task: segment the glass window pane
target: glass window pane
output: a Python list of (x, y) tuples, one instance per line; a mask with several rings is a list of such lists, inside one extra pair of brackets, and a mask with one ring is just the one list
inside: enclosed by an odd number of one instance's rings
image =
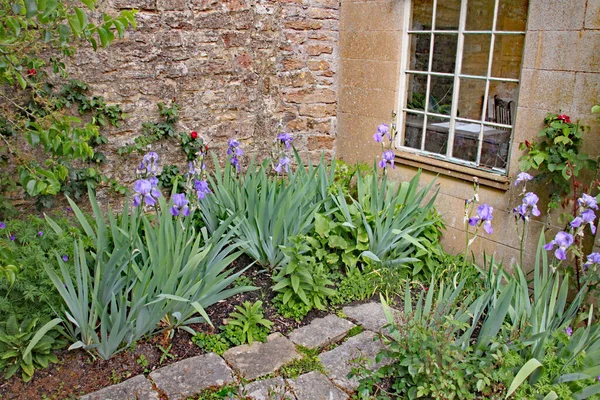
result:
[(492, 77), (519, 79), (522, 60), (522, 56), (524, 44), (525, 35), (502, 35), (498, 34), (495, 39), (493, 60), (492, 63)]
[(408, 82), (407, 86), (408, 90), (407, 97), (407, 103), (406, 108), (411, 109), (420, 110), (425, 111), (425, 103), (427, 83), (427, 76), (419, 74), (408, 74)]
[(432, 66), (432, 72), (453, 73), (455, 72), (456, 57), (457, 49), (458, 35), (454, 34), (434, 34), (434, 44)]
[(417, 1), (413, 1), (412, 4), (413, 9), (412, 14), (412, 30), (431, 30), (432, 26), (432, 22), (433, 0), (421, 0)]
[(426, 34), (410, 34), (410, 53), (411, 51), (410, 62), (408, 68), (409, 70), (424, 71), (428, 71), (429, 62), (430, 46), (431, 38), (432, 34), (428, 33)]
[(480, 165), (499, 169), (505, 169), (507, 164), (511, 131), (510, 129), (499, 128), (491, 126), (484, 126), (484, 137), (480, 160)]
[(478, 140), (481, 128), (481, 124), (464, 122), (456, 122), (455, 125), (454, 141), (453, 146), (453, 157), (466, 161), (475, 162), (477, 158), (478, 144)]
[(485, 94), (486, 81), (481, 79), (476, 79), (460, 78), (460, 85), (458, 102), (457, 117), (475, 120), (482, 120), (483, 101)]
[(447, 146), (450, 118), (428, 117), (428, 121), (426, 133), (425, 151), (445, 155), (447, 150)]
[(487, 76), (489, 57), (489, 53), (491, 41), (491, 35), (487, 34), (464, 34), (464, 42), (462, 64), (462, 68), (461, 73), (464, 74), (482, 76)]
[(424, 116), (407, 112), (405, 114), (405, 121), (404, 146), (417, 149), (421, 149), (422, 134), (423, 130)]
[(458, 30), (460, 15), (461, 0), (437, 0), (436, 21), (435, 30)]
[(508, 125), (513, 125), (515, 120), (516, 105), (516, 101), (518, 94), (518, 84), (510, 82), (490, 81), (490, 84), (486, 117), (486, 121)]
[(451, 111), (451, 106), (453, 93), (454, 79), (450, 77), (431, 76), (430, 96), (429, 99), (428, 112), (437, 114), (450, 115)]
[(480, 31), (484, 30), (488, 31), (492, 29), (494, 13), (495, 0), (468, 0), (467, 11), (467, 16), (465, 30), (470, 31)]
[(500, 0), (499, 3), (498, 15), (496, 25), (496, 30), (509, 31), (525, 31), (526, 29), (528, 4), (528, 0)]

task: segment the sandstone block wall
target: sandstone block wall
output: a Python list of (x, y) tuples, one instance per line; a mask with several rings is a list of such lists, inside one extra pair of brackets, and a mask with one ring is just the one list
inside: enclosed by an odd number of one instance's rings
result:
[[(517, 112), (508, 175), (512, 180), (519, 172), (518, 161), (522, 154), (517, 145), (526, 139), (535, 141), (547, 113), (561, 111), (593, 128), (586, 134), (584, 151), (593, 155), (600, 154), (600, 122), (590, 112), (592, 105), (600, 103), (600, 63), (598, 50), (600, 21), (600, 0), (529, 0), (527, 25), (517, 102)], [(337, 148), (340, 158), (353, 162), (360, 161), (371, 163), (373, 158), (381, 155), (381, 147), (371, 139), (379, 123), (389, 121), (390, 112), (397, 107), (402, 58), (401, 40), (404, 27), (403, 10), (407, 1), (419, 4), (419, 0), (346, 0), (342, 4), (340, 31), (339, 123)], [(477, 255), (494, 255), (508, 266), (518, 260), (520, 243), (516, 233), (512, 209), (521, 202), (520, 189), (510, 185), (500, 188), (490, 184), (480, 188), (480, 200), (494, 207), (494, 235), (481, 234), (469, 249)], [(423, 186), (435, 178), (439, 189), (436, 205), (445, 218), (447, 230), (444, 236), (444, 249), (457, 253), (464, 251), (465, 236), (464, 211), (464, 200), (472, 196), (473, 184), (468, 168), (459, 170), (449, 164), (423, 171), (421, 182)], [(547, 226), (544, 214), (529, 225), (525, 245), (526, 265), (532, 266), (540, 233), (547, 227), (546, 237), (550, 240), (561, 227), (554, 224), (558, 215), (552, 215)], [(398, 165), (389, 175), (399, 180), (411, 179), (418, 169), (399, 158)], [(541, 195), (540, 209), (546, 211), (547, 188), (528, 185), (528, 190), (534, 190)], [(372, 21), (386, 21), (380, 25)], [(418, 164), (426, 169), (428, 165)]]
[[(95, 94), (104, 95), (108, 102), (120, 104), (129, 115), (123, 126), (110, 132), (107, 150), (109, 156), (108, 173), (127, 182), (132, 179), (130, 169), (126, 169), (114, 150), (140, 134), (142, 122), (158, 120), (157, 103), (175, 99), (182, 107), (178, 131), (196, 131), (208, 140), (210, 146), (218, 151), (225, 149), (228, 138), (237, 137), (248, 155), (265, 156), (277, 133), (290, 132), (294, 134), (294, 144), (303, 155), (317, 158), (324, 150), (329, 158), (333, 155), (335, 146), (337, 86), (337, 64), (339, 5), (338, 0), (109, 0), (102, 5), (103, 11), (114, 14), (123, 9), (139, 9), (137, 30), (128, 30), (124, 39), (116, 41), (108, 49), (95, 52), (84, 48), (78, 54), (72, 76), (90, 83)], [(183, 155), (177, 148), (178, 142), (173, 141), (153, 146), (169, 162), (183, 161)], [(131, 156), (133, 165), (139, 157)]]

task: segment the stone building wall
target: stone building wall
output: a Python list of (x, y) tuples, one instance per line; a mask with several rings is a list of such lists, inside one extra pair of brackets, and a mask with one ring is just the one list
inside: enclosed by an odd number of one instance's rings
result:
[[(206, 138), (211, 148), (221, 152), (229, 138), (238, 137), (248, 155), (266, 156), (276, 134), (286, 131), (294, 134), (294, 144), (303, 155), (317, 158), (324, 150), (329, 158), (333, 155), (336, 129), (337, 65), (339, 0), (109, 0), (101, 4), (102, 11), (113, 14), (123, 9), (137, 9), (137, 29), (127, 31), (124, 39), (115, 41), (108, 49), (96, 52), (84, 49), (79, 52), (72, 76), (90, 83), (94, 93), (104, 95), (108, 102), (120, 104), (129, 116), (123, 126), (110, 132), (109, 136), (107, 173), (125, 181), (132, 180), (131, 171), (114, 152), (118, 147), (130, 142), (140, 134), (142, 122), (158, 120), (157, 103), (174, 99), (182, 106), (177, 131), (188, 132), (194, 130)], [(183, 158), (175, 140), (153, 145), (153, 150), (168, 158), (165, 162), (181, 162)], [(138, 157), (131, 155), (133, 166)]]
[[(520, 142), (536, 139), (547, 113), (563, 112), (591, 127), (584, 140), (584, 151), (592, 155), (600, 154), (600, 125), (596, 117), (590, 113), (591, 107), (600, 102), (600, 64), (598, 47), (600, 43), (600, 0), (529, 0), (526, 35), (518, 91), (514, 91), (518, 105), (508, 174), (508, 178), (488, 176), (481, 180), (480, 200), (494, 206), (494, 221), (495, 231), (493, 235), (482, 234), (469, 249), (481, 256), (484, 251), (509, 265), (518, 259), (519, 238), (516, 232), (512, 210), (520, 201), (520, 191), (509, 183), (519, 172), (518, 160), (522, 154), (517, 147)], [(340, 158), (350, 162), (372, 162), (373, 157), (380, 157), (381, 147), (371, 139), (380, 122), (390, 122), (390, 113), (397, 108), (400, 74), (405, 1), (421, 4), (420, 0), (344, 0), (341, 7), (339, 101), (338, 118), (339, 122), (337, 150)], [(472, 196), (473, 185), (472, 180), (478, 171), (466, 167), (458, 168), (448, 163), (439, 163), (434, 167), (412, 156), (397, 157), (398, 164), (390, 175), (400, 180), (409, 179), (417, 172), (417, 166), (424, 168), (421, 185), (436, 179), (439, 192), (436, 204), (448, 227), (443, 239), (446, 250), (458, 253), (464, 251), (465, 236), (464, 219), (464, 200)], [(545, 215), (531, 222), (526, 238), (526, 265), (532, 265), (540, 233), (546, 226)], [(540, 209), (546, 210), (547, 188), (529, 186), (528, 189), (540, 193), (541, 202)], [(551, 225), (546, 237), (551, 238), (560, 227)], [(371, 21), (386, 21), (378, 25)], [(554, 214), (549, 221), (557, 221)], [(509, 46), (505, 54), (511, 55)]]

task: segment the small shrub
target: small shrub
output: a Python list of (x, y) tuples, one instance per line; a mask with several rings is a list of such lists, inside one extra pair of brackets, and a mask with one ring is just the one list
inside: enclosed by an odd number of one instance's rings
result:
[(236, 306), (237, 312), (232, 312), (229, 316), (229, 321), (223, 328), (223, 336), (232, 343), (236, 345), (240, 345), (245, 343), (252, 344), (254, 340), (265, 341), (273, 324), (272, 322), (264, 318), (262, 305), (262, 301), (257, 301), (253, 304), (247, 301), (241, 306)]

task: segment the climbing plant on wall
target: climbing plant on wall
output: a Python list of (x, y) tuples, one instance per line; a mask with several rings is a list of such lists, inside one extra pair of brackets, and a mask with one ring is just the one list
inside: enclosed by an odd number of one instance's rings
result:
[(66, 58), (75, 57), (77, 46), (90, 45), (95, 49), (108, 47), (117, 37), (123, 37), (125, 30), (135, 25), (135, 10), (127, 10), (114, 17), (95, 11), (96, 0), (63, 1), (51, 0), (0, 0), (0, 215), (8, 209), (7, 197), (37, 198), (39, 205), (47, 205), (50, 198), (62, 191), (76, 196), (87, 183), (97, 184), (102, 178), (97, 167), (103, 156), (94, 148), (107, 140), (101, 134), (101, 128), (109, 124), (116, 125), (123, 117), (120, 107), (107, 104), (101, 96), (88, 96), (86, 83), (67, 80)]

